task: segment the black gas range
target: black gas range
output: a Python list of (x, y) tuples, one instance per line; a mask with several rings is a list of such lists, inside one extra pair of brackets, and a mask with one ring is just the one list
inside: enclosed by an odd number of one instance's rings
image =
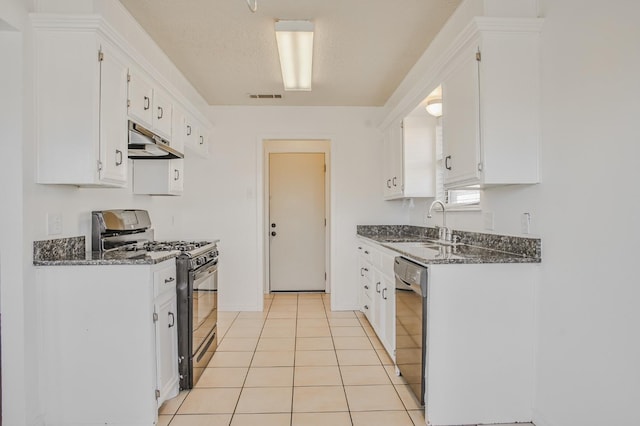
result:
[(113, 251), (125, 251), (135, 253), (175, 252), (177, 280), (176, 285), (177, 307), (178, 353), (181, 389), (191, 389), (195, 385), (217, 348), (217, 302), (218, 240), (192, 241), (155, 241), (148, 212), (144, 210), (106, 210), (92, 212), (92, 247), (94, 251), (106, 252)]

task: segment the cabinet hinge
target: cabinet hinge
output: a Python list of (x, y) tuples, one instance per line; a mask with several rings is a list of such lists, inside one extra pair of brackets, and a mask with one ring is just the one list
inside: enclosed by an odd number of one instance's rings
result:
[(327, 274), (325, 271), (324, 276), (325, 282), (327, 279)]
[(483, 171), (483, 163), (478, 163), (477, 167), (478, 171)]
[(153, 314), (153, 321), (154, 323), (158, 321), (159, 318), (157, 313), (155, 311)]
[(326, 174), (327, 167), (326, 169), (326, 164), (324, 164), (324, 171)]
[(477, 62), (481, 61), (481, 52), (478, 50), (476, 53), (476, 61), (479, 61)]
[(128, 98), (127, 103), (127, 107), (128, 109), (131, 105), (131, 102)]
[(98, 54), (98, 61), (101, 62), (104, 60), (104, 55), (101, 49), (100, 51), (99, 49)]
[(128, 72), (127, 77), (127, 82), (130, 82), (131, 80), (131, 76)]
[(102, 162), (98, 160), (97, 163), (97, 170), (100, 171), (102, 170)]
[(160, 397), (160, 391), (161, 390), (157, 389), (155, 391), (155, 397), (157, 401)]
[(324, 221), (324, 225), (326, 228), (327, 224), (327, 220), (325, 217)]

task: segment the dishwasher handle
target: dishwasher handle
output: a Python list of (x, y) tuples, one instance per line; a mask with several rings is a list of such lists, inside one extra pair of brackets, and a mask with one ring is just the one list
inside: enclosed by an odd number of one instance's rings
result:
[(426, 297), (426, 296), (423, 292), (420, 285), (415, 284), (407, 282), (396, 275), (396, 279), (399, 285), (395, 286), (399, 290), (408, 291), (412, 291), (416, 293), (422, 297)]

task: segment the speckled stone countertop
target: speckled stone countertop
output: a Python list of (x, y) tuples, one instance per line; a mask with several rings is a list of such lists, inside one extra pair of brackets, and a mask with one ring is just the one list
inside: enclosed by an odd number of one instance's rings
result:
[(60, 266), (83, 265), (146, 265), (159, 263), (169, 259), (175, 258), (180, 252), (176, 251), (151, 252), (141, 251), (112, 251), (103, 253), (95, 252), (86, 252), (85, 236), (65, 238), (41, 241), (34, 241), (34, 257), (33, 264), (36, 266)]
[(498, 235), (452, 230), (453, 234), (458, 236), (458, 243), (454, 245), (442, 245), (437, 242), (437, 229), (424, 227), (403, 225), (358, 225), (357, 230), (357, 235), (395, 251), (408, 258), (423, 264), (467, 264), (512, 263), (541, 263), (541, 239)]

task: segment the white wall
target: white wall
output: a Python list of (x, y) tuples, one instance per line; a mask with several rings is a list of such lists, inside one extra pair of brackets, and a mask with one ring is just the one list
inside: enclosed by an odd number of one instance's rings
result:
[(640, 112), (640, 52), (638, 48), (640, 3), (630, 0), (612, 2), (569, 0), (545, 0), (540, 3), (546, 20), (542, 41), (543, 124), (542, 167), (544, 183), (540, 185), (539, 227), (543, 240), (543, 271), (539, 299), (540, 308), (537, 399), (535, 405), (539, 426), (640, 424), (640, 411), (636, 408), (640, 397), (640, 310), (638, 306), (640, 291), (635, 265), (638, 255), (637, 241), (640, 231), (638, 223), (640, 168), (640, 141), (637, 123)]
[(213, 174), (213, 180), (200, 182), (206, 207), (198, 211), (192, 211), (190, 219), (193, 223), (216, 228), (216, 235), (220, 237), (223, 256), (220, 269), (221, 309), (256, 309), (260, 302), (247, 296), (256, 294), (253, 290), (262, 280), (260, 248), (263, 233), (259, 228), (262, 206), (260, 199), (262, 139), (329, 139), (331, 143), (331, 223), (332, 253), (331, 264), (332, 306), (337, 309), (352, 309), (357, 306), (356, 273), (355, 233), (357, 224), (396, 223), (404, 219), (399, 206), (382, 201), (381, 144), (382, 135), (372, 124), (379, 118), (380, 108), (296, 108), (274, 107), (210, 107), (210, 118), (216, 123), (214, 135), (214, 157), (195, 172), (205, 176)]
[(37, 387), (36, 376), (27, 366), (35, 357), (35, 352), (29, 351), (25, 331), (29, 326), (24, 310), (25, 292), (22, 284), (27, 261), (24, 257), (23, 224), (22, 164), (23, 106), (23, 48), (24, 40), (23, 31), (27, 18), (25, 5), (20, 0), (0, 2), (0, 144), (3, 154), (3, 164), (0, 168), (0, 198), (2, 202), (2, 213), (0, 213), (0, 311), (2, 315), (2, 396), (3, 421), (9, 425), (20, 425), (30, 421), (34, 417), (28, 413), (37, 412), (37, 397), (35, 391)]
[[(520, 213), (531, 212), (533, 217), (532, 233), (542, 238), (541, 280), (538, 292), (538, 335), (536, 363), (537, 380), (534, 419), (537, 426), (640, 425), (637, 403), (640, 399), (640, 308), (640, 288), (634, 266), (639, 252), (637, 246), (640, 229), (638, 224), (640, 168), (640, 141), (636, 124), (640, 113), (640, 52), (638, 48), (640, 4), (631, 0), (608, 2), (593, 0), (541, 0), (541, 16), (546, 19), (542, 35), (542, 106), (543, 110), (541, 158), (542, 184), (529, 186), (512, 186), (484, 191), (483, 211), (492, 211), (495, 216), (495, 232), (520, 235)], [(484, 231), (482, 212), (448, 214), (448, 222), (455, 228)], [(408, 212), (412, 223), (421, 224), (426, 208), (424, 202), (416, 203), (416, 208)], [(439, 213), (429, 223), (440, 223)]]

